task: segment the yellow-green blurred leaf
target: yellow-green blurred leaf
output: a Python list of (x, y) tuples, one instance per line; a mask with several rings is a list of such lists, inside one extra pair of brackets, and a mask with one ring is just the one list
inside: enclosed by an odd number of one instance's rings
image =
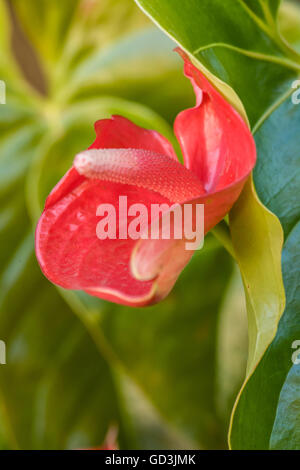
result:
[(251, 177), (246, 184), (242, 194), (230, 213), (230, 227), (235, 253), (241, 272), (245, 291), (247, 307), (249, 347), (246, 378), (235, 405), (231, 421), (234, 419), (235, 408), (244, 387), (263, 355), (275, 336), (280, 318), (283, 312), (285, 304), (285, 294), (283, 284), (281, 268), (281, 253), (283, 242), (283, 231), (280, 223), (276, 216), (266, 209), (257, 197)]

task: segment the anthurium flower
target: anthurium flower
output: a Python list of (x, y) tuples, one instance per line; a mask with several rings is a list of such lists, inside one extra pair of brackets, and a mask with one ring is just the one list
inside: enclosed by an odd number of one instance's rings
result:
[[(182, 111), (175, 120), (174, 129), (184, 157), (184, 166), (179, 162), (171, 144), (156, 131), (143, 129), (121, 116), (117, 116), (95, 122), (96, 139), (89, 149), (76, 156), (72, 167), (54, 188), (48, 197), (36, 231), (36, 252), (42, 271), (50, 281), (66, 289), (83, 290), (91, 295), (126, 305), (141, 306), (157, 302), (169, 293), (182, 269), (192, 256), (192, 252), (185, 249), (185, 239), (135, 239), (122, 237), (102, 239), (97, 238), (96, 229), (99, 220), (98, 205), (109, 204), (118, 209), (121, 196), (126, 196), (128, 206), (142, 202), (147, 209), (154, 204), (204, 204), (204, 224), (206, 233), (223, 219), (237, 199), (249, 174), (254, 166), (256, 158), (255, 144), (249, 129), (241, 117), (181, 51), (184, 60), (184, 72), (193, 85), (196, 97), (196, 107)], [(126, 232), (129, 219), (117, 219), (116, 233)], [(149, 226), (154, 221), (148, 220)]]

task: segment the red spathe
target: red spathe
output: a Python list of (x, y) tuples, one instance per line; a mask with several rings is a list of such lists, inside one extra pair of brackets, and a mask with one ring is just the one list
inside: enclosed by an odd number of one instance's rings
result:
[[(248, 176), (255, 165), (256, 155), (254, 140), (247, 126), (240, 116), (214, 88), (199, 70), (195, 68), (186, 56), (181, 52), (185, 62), (185, 74), (192, 82), (196, 96), (196, 107), (181, 112), (176, 118), (174, 128), (184, 156), (184, 166), (179, 162), (170, 143), (156, 131), (143, 129), (119, 115), (95, 123), (96, 139), (89, 149), (108, 149), (97, 156), (97, 170), (92, 177), (81, 174), (73, 166), (54, 188), (48, 197), (36, 230), (36, 252), (42, 271), (51, 282), (67, 289), (83, 290), (89, 294), (126, 305), (139, 306), (152, 304), (159, 301), (169, 293), (181, 271), (194, 253), (185, 249), (185, 240), (155, 240), (109, 239), (101, 240), (97, 237), (96, 229), (99, 218), (96, 214), (99, 204), (113, 204), (118, 214), (119, 196), (127, 196), (127, 204), (143, 203), (151, 215), (151, 204), (198, 203), (204, 204), (205, 233), (214, 227), (228, 212), (238, 197)], [(130, 218), (121, 220), (117, 216), (117, 232), (130, 222)]]

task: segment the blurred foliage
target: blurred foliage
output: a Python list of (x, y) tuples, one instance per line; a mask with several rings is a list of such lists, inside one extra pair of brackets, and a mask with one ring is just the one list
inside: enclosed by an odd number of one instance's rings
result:
[[(101, 444), (110, 426), (118, 426), (120, 448), (225, 448), (228, 413), (243, 375), (246, 339), (236, 351), (236, 362), (222, 352), (236, 347), (235, 334), (223, 318), (223, 300), (226, 293), (225, 311), (243, 311), (241, 287), (228, 288), (233, 271), (231, 258), (210, 234), (203, 250), (196, 254), (169, 297), (157, 306), (145, 309), (123, 308), (81, 293), (58, 290), (43, 277), (35, 259), (33, 236), (35, 224), (47, 194), (69, 166), (75, 154), (88, 146), (94, 139), (93, 122), (114, 113), (121, 114), (148, 128), (155, 128), (174, 141), (171, 125), (176, 114), (193, 103), (192, 89), (183, 76), (181, 60), (172, 51), (174, 43), (152, 26), (131, 0), (27, 0), (0, 0), (0, 78), (6, 81), (8, 102), (0, 107), (0, 337), (7, 345), (7, 364), (0, 367), (0, 448), (40, 449), (93, 447)], [(245, 325), (241, 324), (241, 337), (245, 339)], [(226, 371), (219, 375), (219, 366)]]
[(280, 29), (282, 34), (288, 42), (292, 44), (295, 49), (299, 52), (300, 50), (300, 26), (299, 28), (300, 20), (300, 12), (299, 7), (300, 3), (299, 0), (289, 0), (282, 3), (279, 12), (279, 21)]

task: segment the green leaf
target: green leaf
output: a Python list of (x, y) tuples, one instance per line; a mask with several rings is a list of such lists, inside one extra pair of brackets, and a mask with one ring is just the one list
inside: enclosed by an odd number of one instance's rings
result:
[(300, 109), (299, 105), (294, 104), (292, 100), (292, 94), (294, 90), (290, 89), (288, 97), (281, 104), (264, 122), (261, 127), (256, 130), (255, 139), (259, 155), (258, 161), (254, 171), (254, 179), (258, 194), (264, 204), (273, 212), (277, 215), (281, 222), (286, 237), (299, 220), (300, 208), (300, 203), (298, 194), (300, 175), (299, 129), (300, 121)]
[(276, 18), (276, 17), (280, 3), (280, 0), (244, 0), (245, 5), (246, 5), (258, 16), (263, 20), (265, 20), (269, 19), (269, 21)]
[(3, 1), (1, 1), (0, 4), (0, 40), (2, 48), (2, 54), (7, 54), (8, 46), (9, 48), (8, 31), (9, 31), (7, 17), (5, 7)]
[[(233, 419), (232, 435), (231, 439), (233, 448), (256, 449), (275, 447), (280, 448), (285, 448), (284, 432), (293, 437), (290, 441), (289, 448), (300, 448), (299, 434), (297, 430), (300, 424), (300, 418), (297, 414), (290, 424), (286, 423), (286, 430), (278, 430), (278, 415), (282, 413), (282, 399), (286, 408), (292, 407), (298, 392), (293, 388), (290, 392), (289, 379), (289, 374), (293, 364), (291, 360), (292, 352), (292, 342), (300, 338), (299, 318), (300, 306), (300, 299), (297, 291), (299, 283), (299, 252), (300, 230), (299, 218), (300, 210), (298, 199), (300, 155), (299, 148), (299, 135), (300, 109), (299, 105), (294, 105), (289, 96), (266, 120), (258, 130), (256, 136), (259, 158), (254, 174), (257, 190), (262, 200), (279, 217), (285, 232), (285, 242), (282, 257), (282, 264), (284, 284), (286, 293), (286, 308), (278, 326), (276, 337), (268, 349), (253, 375), (245, 387)], [(264, 284), (269, 279), (265, 277)]]
[(290, 370), (281, 391), (278, 403), (276, 417), (274, 423), (270, 440), (270, 448), (278, 450), (282, 449), (289, 450), (299, 449), (300, 435), (300, 399), (299, 394), (300, 372), (299, 366), (296, 363)]
[[(256, 1), (232, 0), (171, 0), (136, 0), (143, 10), (156, 22), (185, 50), (203, 67), (228, 85), (235, 91), (245, 107), (251, 126), (254, 126), (278, 98), (290, 85), (293, 79), (300, 70), (299, 56), (289, 48), (279, 35), (274, 18), (277, 8), (278, 2), (261, 1), (258, 6)], [(207, 74), (215, 83), (229, 100), (236, 105), (238, 98), (232, 99), (234, 91), (220, 87), (220, 83)], [(236, 108), (241, 112), (241, 106)]]
[(280, 31), (283, 37), (300, 53), (300, 11), (299, 6), (291, 1), (287, 1), (281, 2), (281, 7), (279, 11), (279, 23)]
[(242, 383), (243, 383), (246, 369), (248, 346), (248, 333), (246, 304), (240, 272), (236, 266), (220, 310), (218, 324), (217, 367), (217, 393), (216, 397), (219, 411), (227, 426), (235, 400)]
[(243, 280), (246, 298), (248, 317), (248, 327), (249, 345), (246, 380), (251, 375), (268, 346), (274, 338), (279, 320), (285, 306), (285, 297), (281, 272), (281, 252), (283, 241), (282, 230), (279, 221), (272, 213), (267, 211), (256, 196), (252, 181), (248, 180), (240, 197), (230, 213), (230, 227), (236, 258), (240, 268)]

